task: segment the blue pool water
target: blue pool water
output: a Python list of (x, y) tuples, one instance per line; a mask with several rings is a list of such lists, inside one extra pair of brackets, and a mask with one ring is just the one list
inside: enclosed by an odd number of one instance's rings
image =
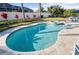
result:
[(6, 40), (6, 45), (11, 49), (17, 51), (24, 52), (28, 52), (41, 50), (49, 47), (55, 43), (57, 39), (58, 33), (59, 31), (63, 29), (63, 26), (62, 25), (48, 24), (50, 25), (43, 23), (40, 24), (31, 26), (19, 29), (20, 30), (15, 31), (8, 36)]

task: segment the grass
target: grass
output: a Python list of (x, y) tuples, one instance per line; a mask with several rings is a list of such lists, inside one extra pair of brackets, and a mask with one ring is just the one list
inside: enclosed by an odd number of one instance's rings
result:
[(8, 28), (9, 27), (0, 27), (0, 30), (4, 30)]
[(0, 32), (1, 32), (10, 28), (17, 27), (18, 26), (25, 25), (37, 22), (44, 21), (48, 21), (46, 20), (51, 21), (56, 21), (65, 20), (65, 18), (59, 18), (55, 17), (57, 18), (43, 18), (39, 19), (41, 18), (34, 19), (30, 19), (33, 21), (29, 21), (17, 20), (13, 21), (15, 20), (5, 21), (0, 21)]
[(55, 21), (59, 21), (67, 19), (65, 18), (57, 17), (55, 18), (43, 18), (43, 20)]

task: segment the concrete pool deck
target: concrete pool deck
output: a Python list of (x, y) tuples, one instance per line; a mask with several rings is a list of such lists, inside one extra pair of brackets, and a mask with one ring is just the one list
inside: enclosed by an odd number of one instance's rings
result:
[(61, 30), (58, 34), (58, 38), (55, 44), (51, 46), (50, 47), (43, 50), (32, 52), (19, 52), (9, 49), (6, 45), (5, 41), (7, 36), (12, 32), (20, 28), (25, 27), (28, 25), (24, 25), (26, 26), (21, 26), (7, 30), (1, 33), (0, 34), (0, 54), (4, 54), (3, 55), (7, 54), (11, 55), (9, 54), (14, 55), (22, 55), (20, 54), (25, 55), (23, 54), (28, 55), (71, 55), (75, 52), (73, 51), (74, 49), (74, 44), (78, 41), (79, 37), (79, 27), (75, 27), (71, 29), (65, 29)]

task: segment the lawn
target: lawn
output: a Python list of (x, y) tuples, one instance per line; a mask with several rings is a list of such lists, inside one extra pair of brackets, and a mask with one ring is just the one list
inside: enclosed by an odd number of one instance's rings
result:
[(43, 18), (43, 20), (55, 21), (59, 21), (67, 19), (65, 18), (55, 17), (57, 18)]

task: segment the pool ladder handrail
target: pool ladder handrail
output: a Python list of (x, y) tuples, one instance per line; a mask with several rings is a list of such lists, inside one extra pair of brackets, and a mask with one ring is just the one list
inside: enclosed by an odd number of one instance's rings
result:
[(74, 45), (74, 53), (72, 54), (75, 54), (75, 48), (79, 53), (79, 39)]

